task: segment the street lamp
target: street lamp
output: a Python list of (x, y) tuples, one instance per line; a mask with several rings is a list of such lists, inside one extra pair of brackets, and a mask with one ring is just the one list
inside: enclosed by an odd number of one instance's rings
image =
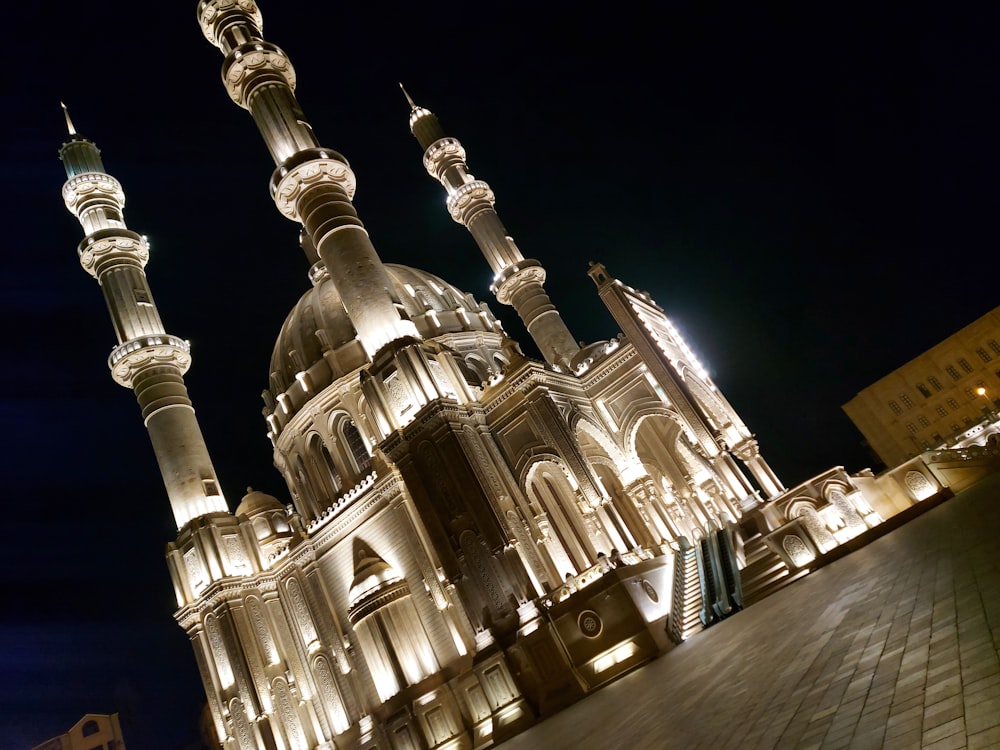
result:
[(987, 389), (983, 386), (980, 386), (975, 389), (975, 393), (979, 396), (983, 397), (986, 402), (986, 413), (987, 419), (992, 419), (993, 411), (993, 405), (989, 398)]

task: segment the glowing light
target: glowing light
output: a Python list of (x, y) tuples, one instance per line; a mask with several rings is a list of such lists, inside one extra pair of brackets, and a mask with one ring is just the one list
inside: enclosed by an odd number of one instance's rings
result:
[(634, 642), (630, 641), (613, 650), (609, 653), (595, 660), (594, 665), (595, 674), (598, 674), (612, 667), (625, 661), (633, 656), (639, 650)]

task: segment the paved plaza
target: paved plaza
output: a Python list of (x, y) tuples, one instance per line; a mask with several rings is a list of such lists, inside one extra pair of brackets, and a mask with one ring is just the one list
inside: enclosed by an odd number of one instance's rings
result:
[(598, 749), (779, 748), (1000, 748), (1000, 476), (993, 476), (853, 553), (825, 567), (700, 634), (651, 663), (499, 746), (501, 750), (576, 748)]

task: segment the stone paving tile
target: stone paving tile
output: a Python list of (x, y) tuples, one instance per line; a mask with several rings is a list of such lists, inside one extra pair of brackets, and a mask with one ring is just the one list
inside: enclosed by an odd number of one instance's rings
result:
[(968, 746), (969, 750), (975, 750), (1000, 747), (1000, 727), (994, 727), (983, 732), (968, 735)]
[(813, 748), (901, 748), (1000, 748), (1000, 565), (994, 542), (1000, 535), (1000, 476), (988, 479), (871, 544), (819, 570), (702, 633), (639, 670), (625, 676), (564, 711), (500, 745), (500, 750), (583, 748), (645, 750)]

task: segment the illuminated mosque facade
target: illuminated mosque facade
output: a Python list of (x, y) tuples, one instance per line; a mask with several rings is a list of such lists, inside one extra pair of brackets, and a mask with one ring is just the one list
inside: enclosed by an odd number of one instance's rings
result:
[[(263, 37), (261, 15), (253, 0), (201, 0), (197, 16), (206, 38), (224, 54), (223, 81), (232, 101), (250, 112), (275, 162), (271, 191), (279, 212), (301, 225), (300, 242), (310, 262), (311, 285), (287, 317), (273, 350), (265, 399), (266, 429), (292, 502), (251, 490), (230, 510), (183, 382), (191, 360), (187, 341), (165, 331), (144, 272), (149, 253), (145, 239), (125, 226), (123, 188), (104, 168), (98, 149), (73, 128), (60, 153), (67, 173), (64, 201), (84, 229), (78, 257), (105, 294), (118, 342), (108, 361), (115, 381), (135, 391), (179, 530), (166, 555), (179, 606), (174, 616), (190, 637), (219, 745), (226, 750), (341, 748), (478, 748), (499, 742), (743, 606), (748, 569), (766, 557), (786, 574), (877, 523), (895, 501), (874, 489), (874, 479), (834, 469), (790, 491), (771, 470), (748, 427), (706, 374), (658, 304), (593, 262), (588, 270), (597, 294), (622, 331), (612, 340), (580, 345), (548, 297), (542, 263), (524, 257), (498, 217), (489, 185), (470, 174), (461, 142), (447, 135), (434, 114), (411, 101), (410, 125), (429, 173), (444, 188), (451, 217), (466, 227), (493, 272), (492, 294), (516, 311), (544, 360), (527, 358), (486, 306), (446, 281), (413, 267), (382, 263), (353, 205), (355, 178), (344, 156), (318, 143), (294, 96), (295, 75), (286, 54)], [(933, 474), (918, 467), (920, 491), (939, 489)]]

